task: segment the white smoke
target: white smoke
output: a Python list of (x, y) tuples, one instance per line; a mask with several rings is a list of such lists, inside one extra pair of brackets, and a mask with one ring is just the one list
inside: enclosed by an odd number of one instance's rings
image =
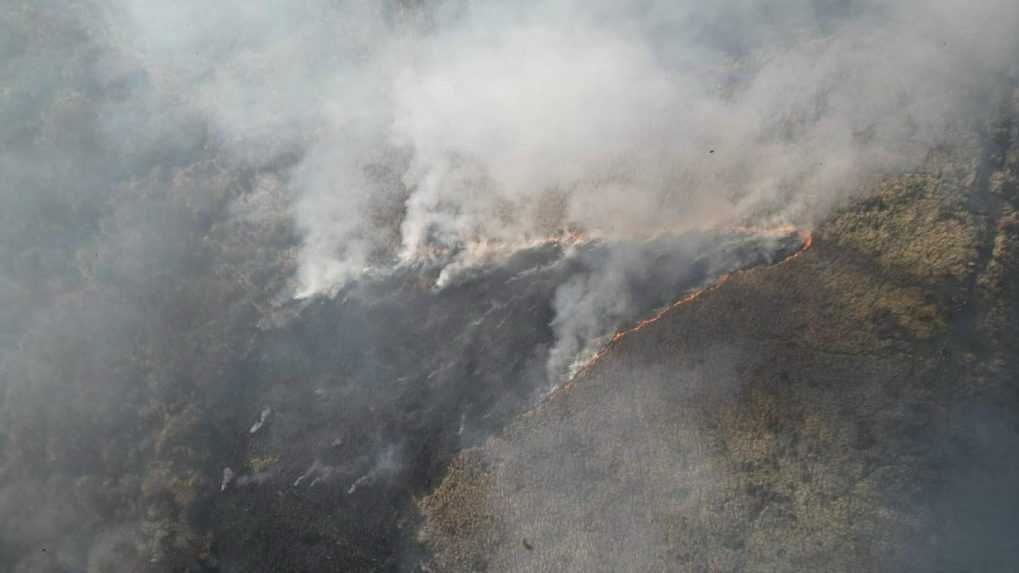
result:
[[(668, 232), (745, 225), (809, 224), (847, 196), (867, 174), (907, 168), (961, 125), (983, 121), (994, 112), (996, 89), (1016, 79), (1019, 4), (1012, 0), (774, 0), (770, 1), (556, 0), (518, 4), (488, 0), (220, 0), (34, 0), (0, 8), (0, 57), (7, 80), (0, 87), (5, 185), (0, 185), (0, 301), (0, 373), (4, 486), (0, 492), (1, 566), (25, 571), (135, 566), (148, 558), (134, 541), (166, 516), (108, 515), (110, 504), (124, 508), (146, 497), (137, 478), (107, 482), (105, 472), (137, 472), (154, 452), (136, 433), (152, 402), (184, 403), (232, 387), (234, 358), (248, 343), (230, 341), (262, 296), (240, 296), (241, 289), (277, 291), (276, 272), (295, 264), (297, 288), (272, 299), (329, 293), (364, 274), (424, 261), (443, 266), (436, 287), (454, 282), (464, 270), (539, 241), (576, 232), (605, 241), (607, 256), (561, 286), (555, 298), (553, 375), (595, 338), (671, 293), (669, 281), (686, 279), (683, 263), (661, 275), (645, 248), (622, 248)], [(383, 457), (350, 475), (321, 462), (300, 487), (330, 478), (348, 488), (402, 473)], [(223, 229), (221, 203), (234, 198), (232, 215), (260, 229)], [(267, 414), (237, 427), (262, 439), (277, 421)], [(286, 475), (275, 470), (233, 477), (226, 490)], [(265, 313), (258, 325), (268, 328), (310, 305)], [(301, 234), (294, 261), (287, 260), (292, 222)], [(648, 282), (668, 292), (637, 297)], [(110, 523), (120, 524), (101, 539), (95, 534)], [(378, 346), (391, 342), (382, 327)]]
[(296, 216), (304, 235), (299, 272), (302, 296), (329, 291), (372, 268), (431, 257), (463, 266), (473, 243), (509, 247), (570, 228), (605, 237), (649, 236), (663, 231), (722, 226), (751, 218), (807, 225), (856, 186), (862, 174), (910, 166), (957, 124), (988, 108), (988, 81), (1007, 73), (1014, 60), (1019, 5), (1007, 0), (862, 1), (688, 2), (580, 2), (565, 0), (528, 5), (487, 2), (386, 3), (313, 1), (294, 6), (270, 1), (216, 3), (188, 1), (159, 6), (135, 0), (116, 0), (122, 33), (168, 93), (209, 115), (240, 154), (256, 158), (296, 146), (306, 151), (291, 180)]
[[(160, 110), (182, 105), (210, 119), (221, 141), (247, 162), (267, 162), (289, 152), (302, 158), (286, 175), (292, 211), (303, 238), (297, 261), (297, 298), (335, 292), (353, 279), (396, 266), (426, 262), (444, 267), (435, 286), (442, 288), (466, 269), (550, 237), (576, 232), (612, 241), (738, 226), (809, 226), (862, 185), (864, 178), (915, 166), (932, 147), (990, 114), (1017, 56), (1019, 5), (1013, 1), (780, 0), (764, 3), (730, 0), (710, 3), (645, 0), (508, 4), (488, 1), (385, 2), (313, 0), (294, 7), (270, 0), (208, 4), (190, 0), (158, 7), (138, 0), (112, 0), (111, 17), (121, 54), (149, 69)], [(644, 265), (616, 259), (611, 267), (563, 286), (557, 298), (552, 370), (561, 370), (590, 339), (609, 333), (629, 311), (625, 273)]]

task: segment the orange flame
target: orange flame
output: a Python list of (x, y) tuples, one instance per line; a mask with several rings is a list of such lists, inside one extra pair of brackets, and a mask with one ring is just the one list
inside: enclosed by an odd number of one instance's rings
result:
[[(692, 291), (655, 312), (652, 316), (641, 320), (629, 327), (618, 330), (614, 333), (604, 347), (595, 354), (580, 368), (571, 376), (567, 382), (553, 391), (547, 396), (546, 400), (550, 400), (572, 388), (576, 381), (590, 370), (622, 339), (626, 336), (637, 332), (656, 322), (679, 307), (693, 302), (705, 294), (720, 288), (734, 276), (748, 272), (753, 269), (745, 269), (723, 274), (712, 284), (703, 288)], [(774, 264), (774, 266), (783, 265), (801, 256), (813, 246), (813, 236), (809, 230), (798, 230), (802, 243), (798, 249), (783, 259)]]

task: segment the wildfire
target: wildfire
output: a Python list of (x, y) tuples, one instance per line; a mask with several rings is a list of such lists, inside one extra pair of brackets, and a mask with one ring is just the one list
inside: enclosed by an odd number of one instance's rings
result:
[[(602, 349), (592, 356), (584, 365), (574, 372), (567, 382), (550, 393), (546, 399), (550, 400), (571, 389), (575, 382), (591, 369), (622, 339), (626, 336), (637, 332), (656, 322), (677, 308), (693, 302), (705, 294), (718, 289), (730, 280), (733, 276), (747, 272), (752, 269), (745, 269), (723, 274), (711, 285), (690, 292), (657, 311), (651, 316), (641, 320), (631, 326), (616, 331)], [(813, 246), (813, 236), (808, 230), (797, 230), (802, 242), (798, 249), (775, 264), (775, 266), (783, 265), (801, 256)]]
[(799, 230), (798, 233), (801, 239), (801, 246), (793, 253), (777, 263), (780, 265), (788, 263), (790, 261), (799, 257), (813, 246), (813, 236), (811, 232), (807, 230)]
[(536, 243), (539, 245), (549, 244), (558, 245), (570, 245), (585, 242), (587, 238), (586, 234), (581, 230), (573, 227), (548, 235)]

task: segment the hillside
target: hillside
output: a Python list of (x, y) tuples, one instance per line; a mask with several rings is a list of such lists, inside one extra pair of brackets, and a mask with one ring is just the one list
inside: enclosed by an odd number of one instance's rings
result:
[(480, 447), (463, 452), (447, 471), (444, 482), (419, 504), (427, 518), (420, 537), (436, 549), (434, 571), (547, 571), (678, 570), (691, 571), (1010, 571), (1019, 557), (1014, 540), (1019, 450), (1017, 323), (1019, 156), (1015, 127), (1007, 122), (991, 132), (985, 143), (932, 154), (922, 171), (883, 182), (871, 195), (828, 218), (816, 231), (813, 249), (787, 264), (747, 272), (622, 341), (570, 389), (522, 417)]

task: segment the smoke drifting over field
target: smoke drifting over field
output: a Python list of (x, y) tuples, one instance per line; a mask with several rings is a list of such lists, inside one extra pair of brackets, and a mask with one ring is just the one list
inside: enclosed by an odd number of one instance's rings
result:
[[(378, 467), (353, 498), (386, 486), (408, 499), (409, 482), (426, 483), (443, 457), (419, 451), (449, 426), (490, 430), (562, 373), (590, 341), (722, 272), (789, 252), (788, 237), (762, 239), (730, 229), (808, 227), (872, 176), (910, 168), (931, 148), (991, 116), (1016, 62), (1019, 4), (1009, 0), (700, 2), (556, 0), (544, 3), (368, 1), (39, 0), (0, 7), (0, 432), (0, 569), (39, 571), (182, 569), (189, 555), (210, 555), (210, 516), (233, 516), (242, 509), (190, 510), (220, 490), (226, 464), (239, 484), (291, 483), (311, 468), (349, 488)], [(257, 464), (237, 452), (262, 439), (282, 447), (310, 433), (296, 422), (299, 408), (319, 408), (311, 419), (370, 429), (340, 457), (329, 426), (279, 460), (266, 453)], [(404, 364), (392, 356), (392, 346), (408, 332), (434, 336)], [(516, 362), (485, 369), (499, 344), (514, 344)], [(529, 285), (518, 293), (495, 291), (510, 278)], [(461, 363), (433, 348), (450, 338), (452, 356), (466, 348)], [(248, 430), (269, 405), (273, 413), (257, 433)], [(590, 241), (579, 246), (547, 242), (573, 236)], [(342, 408), (316, 396), (340, 391)], [(501, 324), (534, 321), (507, 335)], [(364, 530), (395, 524), (383, 515)], [(355, 499), (347, 510), (376, 506)], [(512, 406), (498, 392), (514, 391)]]
[[(1009, 30), (1019, 15), (1013, 3), (998, 0), (975, 7), (955, 0), (935, 3), (815, 2), (719, 3), (706, 7), (670, 2), (551, 2), (534, 6), (487, 2), (448, 2), (422, 5), (312, 2), (299, 8), (273, 3), (209, 7), (204, 1), (155, 10), (148, 2), (127, 2), (115, 14), (124, 55), (144, 67), (155, 85), (202, 113), (233, 153), (269, 157), (295, 147), (303, 154), (288, 185), (302, 238), (295, 294), (299, 297), (332, 292), (365, 273), (426, 260), (447, 266), (436, 282), (440, 288), (464, 269), (551, 236), (580, 231), (590, 238), (630, 239), (686, 230), (791, 224), (806, 227), (869, 177), (912, 166), (955, 128), (993, 107), (995, 79), (1012, 66), (1015, 40)], [(561, 312), (578, 311), (577, 297), (619, 298), (616, 293), (580, 293), (574, 284), (562, 292)], [(620, 265), (587, 287), (607, 286), (629, 263), (618, 257)], [(558, 324), (576, 324), (578, 317), (563, 315)], [(611, 330), (615, 324), (596, 324), (594, 331)]]
[(127, 61), (145, 69), (156, 92), (199, 110), (235, 154), (269, 157), (292, 146), (304, 152), (291, 185), (303, 238), (299, 272), (301, 296), (330, 291), (369, 269), (441, 256), (456, 268), (498, 250), (574, 228), (599, 237), (629, 238), (688, 228), (779, 222), (808, 225), (868, 174), (911, 165), (954, 126), (987, 110), (994, 94), (987, 91), (1012, 63), (1016, 39), (1010, 32), (1019, 15), (1013, 2), (904, 2), (791, 0), (767, 3), (581, 2), (561, 0), (535, 5), (477, 2), (406, 3), (312, 2), (295, 7), (281, 3), (175, 3), (174, 8), (155, 8), (148, 2), (119, 2), (110, 19), (115, 46)]

